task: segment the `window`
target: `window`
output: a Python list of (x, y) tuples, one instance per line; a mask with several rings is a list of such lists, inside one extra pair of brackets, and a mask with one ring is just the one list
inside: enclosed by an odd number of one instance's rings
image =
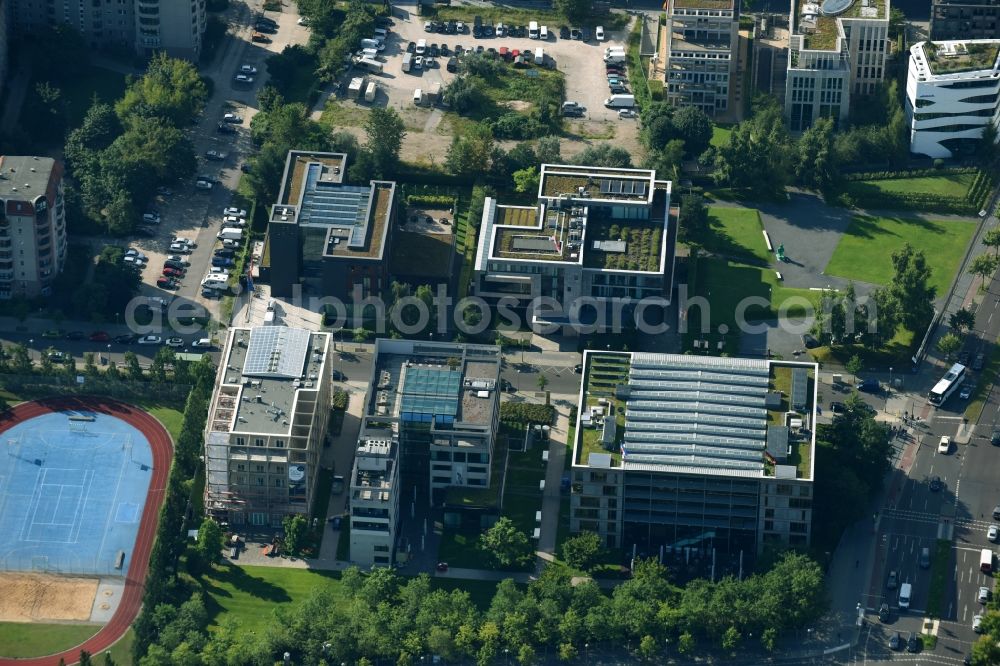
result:
[(246, 441), (247, 441), (245, 437), (238, 436), (237, 438), (236, 436), (236, 445), (239, 446), (246, 446)]
[(265, 446), (265, 442), (264, 438), (258, 438), (260, 437), (254, 439), (254, 445), (258, 447), (262, 447)]
[(285, 444), (283, 440), (279, 439), (274, 441), (274, 446), (277, 448), (284, 448)]
[(389, 546), (379, 545), (374, 545), (376, 546), (372, 546), (372, 550), (373, 550), (377, 553), (388, 553), (389, 551)]
[(281, 478), (277, 478), (273, 481), (275, 481), (274, 485), (279, 488), (282, 487), (282, 480)]

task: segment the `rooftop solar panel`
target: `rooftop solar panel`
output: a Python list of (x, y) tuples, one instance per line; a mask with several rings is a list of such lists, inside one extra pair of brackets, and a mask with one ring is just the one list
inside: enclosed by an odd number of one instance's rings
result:
[(600, 191), (602, 194), (606, 194), (610, 192), (610, 185), (608, 180), (602, 179), (600, 182)]
[(282, 378), (300, 378), (304, 370), (309, 349), (310, 331), (280, 326), (266, 326), (252, 329), (243, 370), (243, 375)]

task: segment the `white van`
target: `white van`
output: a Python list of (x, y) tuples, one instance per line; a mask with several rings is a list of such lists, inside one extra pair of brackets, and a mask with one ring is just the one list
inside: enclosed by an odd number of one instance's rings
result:
[(370, 103), (374, 101), (376, 97), (377, 93), (377, 84), (373, 81), (368, 83), (365, 93), (364, 97), (365, 101)]
[(374, 31), (374, 38), (379, 41), (383, 42), (387, 39), (388, 35), (388, 31), (383, 28), (376, 28)]
[(635, 97), (631, 94), (616, 94), (604, 100), (604, 106), (607, 108), (615, 108), (619, 109), (630, 108), (634, 108), (635, 104)]
[(912, 592), (912, 587), (910, 583), (904, 583), (900, 586), (900, 590), (898, 600), (898, 605), (901, 610), (909, 609)]
[(535, 49), (534, 54), (534, 63), (537, 65), (544, 65), (545, 61), (545, 56), (543, 48), (540, 47)]
[(241, 240), (243, 236), (243, 230), (238, 228), (223, 228), (217, 235), (218, 239), (223, 240)]
[(424, 105), (424, 95), (422, 89), (418, 88), (414, 90), (413, 97), (413, 103), (418, 106)]
[(531, 21), (529, 24), (528, 37), (531, 39), (539, 39), (539, 27), (537, 21)]
[(385, 48), (384, 44), (374, 39), (362, 39), (360, 43), (360, 48), (372, 48), (382, 52)]
[(426, 39), (419, 39), (416, 44), (415, 51), (415, 55), (419, 55), (421, 56), (425, 55), (426, 51)]
[(540, 40), (547, 41), (548, 39), (548, 33), (547, 26), (544, 25), (540, 27), (539, 38)]
[(366, 57), (362, 57), (357, 63), (358, 66), (372, 73), (378, 74), (382, 74), (383, 70), (383, 64), (373, 59)]
[(364, 58), (368, 58), (372, 60), (377, 60), (378, 55), (378, 51), (376, 49), (366, 48), (361, 50), (360, 55)]
[(626, 54), (623, 52), (615, 52), (604, 55), (604, 60), (606, 64), (623, 64), (626, 62), (627, 58)]
[(405, 74), (411, 71), (413, 54), (409, 53), (405, 53), (403, 57), (402, 64), (402, 70)]

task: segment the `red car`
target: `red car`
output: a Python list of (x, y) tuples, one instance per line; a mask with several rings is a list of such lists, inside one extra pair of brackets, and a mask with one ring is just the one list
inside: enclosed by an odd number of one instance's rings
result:
[(168, 267), (165, 267), (162, 272), (162, 275), (168, 277), (179, 277), (183, 276), (183, 272), (177, 269), (172, 268)]
[(172, 278), (168, 277), (161, 277), (157, 279), (157, 286), (164, 289), (177, 289), (179, 285), (178, 281)]
[(89, 337), (90, 341), (101, 342), (106, 342), (110, 340), (110, 336), (107, 332), (101, 331), (97, 331), (92, 333)]

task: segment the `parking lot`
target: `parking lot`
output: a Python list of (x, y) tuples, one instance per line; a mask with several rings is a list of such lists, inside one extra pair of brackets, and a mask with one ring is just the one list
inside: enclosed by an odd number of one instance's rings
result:
[[(548, 41), (508, 37), (476, 38), (470, 33), (452, 35), (425, 32), (425, 18), (409, 14), (403, 17), (396, 16), (384, 49), (378, 56), (383, 65), (383, 74), (369, 74), (354, 66), (341, 79), (341, 90), (346, 91), (351, 79), (360, 76), (367, 76), (379, 85), (379, 92), (373, 104), (394, 107), (401, 110), (414, 109), (413, 94), (416, 88), (427, 90), (439, 82), (444, 88), (456, 75), (445, 70), (448, 57), (431, 58), (435, 65), (406, 73), (402, 71), (402, 61), (409, 42), (425, 39), (428, 46), (447, 44), (452, 52), (457, 44), (465, 50), (481, 46), (498, 50), (502, 47), (532, 52), (539, 47), (543, 48), (547, 57), (565, 76), (566, 100), (577, 102), (586, 109), (584, 118), (589, 120), (635, 123), (629, 120), (619, 120), (616, 109), (604, 109), (603, 102), (609, 95), (603, 60), (604, 49), (609, 46), (624, 46), (627, 31), (608, 31), (604, 42), (563, 39), (558, 38), (558, 26), (550, 26)], [(432, 119), (428, 121), (427, 130), (432, 130), (436, 124)], [(347, 102), (368, 105), (363, 99), (359, 102)]]

